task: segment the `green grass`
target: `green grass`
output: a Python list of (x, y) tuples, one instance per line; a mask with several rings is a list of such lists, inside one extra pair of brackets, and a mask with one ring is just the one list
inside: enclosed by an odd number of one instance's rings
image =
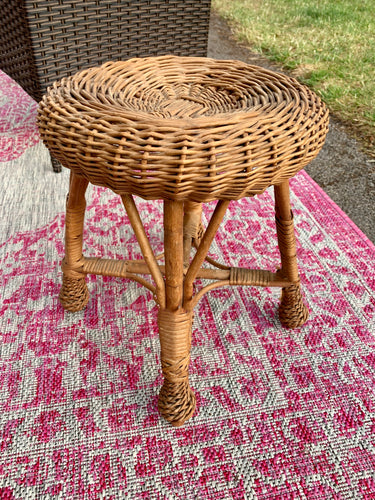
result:
[(230, 22), (239, 40), (248, 44), (253, 51), (261, 53), (279, 64), (297, 78), (311, 87), (321, 96), (335, 114), (351, 126), (375, 155), (375, 0), (212, 0), (214, 9)]

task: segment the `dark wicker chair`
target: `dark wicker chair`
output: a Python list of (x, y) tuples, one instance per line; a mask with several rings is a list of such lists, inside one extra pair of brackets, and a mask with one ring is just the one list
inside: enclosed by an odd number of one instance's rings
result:
[[(35, 100), (40, 101), (43, 93), (52, 82), (65, 76), (72, 75), (82, 68), (99, 65), (109, 60), (124, 60), (129, 58), (169, 54), (192, 56), (206, 56), (210, 7), (210, 0), (76, 0), (69, 2), (62, 0), (0, 0), (0, 10), (2, 17), (0, 32), (0, 68), (22, 86)], [(61, 168), (57, 161), (52, 160), (54, 170), (58, 172)]]

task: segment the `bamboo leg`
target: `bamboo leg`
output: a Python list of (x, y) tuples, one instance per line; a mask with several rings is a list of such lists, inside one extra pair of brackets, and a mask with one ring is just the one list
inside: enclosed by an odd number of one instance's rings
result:
[(84, 215), (86, 206), (85, 194), (88, 183), (86, 179), (78, 177), (71, 172), (69, 193), (66, 206), (65, 237), (65, 256), (62, 263), (63, 277), (63, 283), (59, 294), (60, 301), (64, 308), (72, 312), (78, 311), (84, 308), (88, 301), (89, 295), (85, 279), (85, 275), (82, 271), (83, 267), (82, 244)]
[(189, 386), (188, 372), (190, 357), (192, 318), (192, 311), (182, 309), (183, 295), (183, 202), (164, 201), (164, 228), (165, 270), (166, 308), (160, 307), (158, 315), (158, 321), (161, 350), (161, 359), (164, 383), (160, 392), (158, 405), (161, 415), (174, 426), (180, 426), (194, 414), (196, 403), (195, 396)]
[(275, 206), (278, 243), (281, 256), (282, 270), (282, 274), (290, 281), (295, 283), (282, 289), (281, 301), (279, 311), (279, 317), (282, 325), (288, 328), (295, 328), (303, 325), (306, 321), (308, 317), (308, 310), (303, 302), (300, 288), (296, 254), (296, 249), (294, 229), (293, 216), (290, 205), (289, 184), (288, 180), (275, 187)]

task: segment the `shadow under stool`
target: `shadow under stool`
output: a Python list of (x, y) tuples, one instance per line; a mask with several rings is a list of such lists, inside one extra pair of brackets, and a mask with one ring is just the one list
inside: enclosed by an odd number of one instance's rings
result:
[[(311, 90), (289, 77), (237, 61), (221, 61), (205, 58), (162, 56), (109, 63), (83, 71), (57, 82), (50, 88), (40, 104), (38, 122), (42, 139), (51, 152), (71, 173), (66, 213), (65, 256), (62, 265), (64, 279), (59, 298), (64, 308), (73, 312), (84, 308), (90, 298), (84, 277), (89, 273), (121, 277), (137, 281), (151, 290), (158, 305), (158, 323), (164, 381), (159, 396), (159, 410), (163, 417), (175, 426), (180, 426), (193, 414), (196, 402), (188, 380), (193, 309), (203, 295), (214, 288), (227, 285), (282, 287), (279, 315), (282, 325), (293, 329), (307, 321), (308, 311), (302, 300), (296, 254), (293, 219), (289, 197), (289, 179), (310, 162), (322, 148), (328, 129), (328, 110)], [(275, 272), (226, 266), (209, 259), (212, 268), (202, 267), (229, 203), (233, 200), (261, 194), (270, 186), (274, 186), (277, 235), (282, 267)], [(138, 261), (83, 257), (82, 246), (86, 189), (89, 182), (109, 188), (121, 197), (144, 258)], [(164, 264), (153, 252), (132, 195), (148, 200), (162, 199), (164, 206)], [(201, 203), (218, 200), (207, 228), (203, 229), (201, 222)], [(195, 293), (194, 282), (198, 278), (212, 281)], [(145, 279), (149, 274), (154, 282)]]

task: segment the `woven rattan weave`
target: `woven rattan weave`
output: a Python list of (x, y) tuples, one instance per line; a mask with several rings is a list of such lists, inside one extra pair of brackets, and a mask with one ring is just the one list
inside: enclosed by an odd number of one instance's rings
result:
[[(137, 281), (152, 291), (159, 307), (158, 321), (164, 382), (159, 398), (159, 411), (173, 425), (182, 425), (194, 412), (195, 397), (189, 386), (188, 376), (193, 308), (205, 292), (224, 285), (270, 286), (283, 288), (278, 318), (284, 326), (293, 328), (303, 325), (309, 313), (302, 300), (296, 257), (293, 218), (290, 207), (288, 179), (314, 158), (322, 147), (328, 128), (328, 113), (326, 107), (314, 93), (291, 78), (236, 61), (216, 61), (211, 59), (165, 56), (110, 63), (84, 71), (55, 83), (41, 102), (39, 110), (39, 126), (42, 138), (49, 149), (72, 172), (66, 218), (66, 252), (63, 264), (63, 285), (59, 296), (63, 306), (70, 311), (82, 309), (89, 299), (85, 278), (90, 273), (127, 278)], [(282, 267), (276, 272), (225, 266), (206, 256), (230, 200), (261, 193), (273, 184), (275, 189), (276, 226)], [(86, 189), (89, 182), (107, 187), (120, 194), (144, 257), (144, 261), (123, 261), (87, 258), (81, 253)], [(133, 199), (134, 193), (145, 199), (164, 199), (164, 264), (154, 255)], [(204, 231), (201, 224), (201, 202), (219, 200), (208, 225)], [(211, 283), (194, 294), (195, 278), (211, 279)], [(212, 269), (202, 266), (205, 259), (213, 265)], [(152, 275), (153, 284), (140, 275)], [(192, 244), (196, 245), (196, 253), (191, 260)]]
[[(52, 154), (79, 175), (84, 175), (90, 182), (108, 187), (120, 194), (133, 193), (147, 199), (191, 200), (204, 202), (215, 199), (235, 199), (261, 193), (271, 184), (278, 184), (291, 177), (313, 159), (322, 146), (326, 132), (326, 111), (315, 94), (307, 88), (284, 76), (237, 62), (164, 56), (159, 58), (136, 59), (121, 63), (108, 63), (101, 67), (88, 70), (55, 84), (41, 105), (54, 115), (54, 126), (48, 121), (43, 132)], [(67, 127), (73, 113), (77, 118)]]

